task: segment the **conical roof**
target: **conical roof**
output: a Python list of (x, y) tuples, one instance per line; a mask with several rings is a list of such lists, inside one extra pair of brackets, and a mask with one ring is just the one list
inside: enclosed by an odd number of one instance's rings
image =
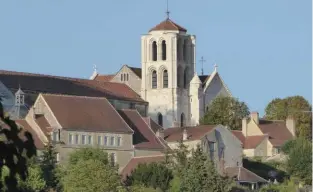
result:
[(169, 30), (174, 31), (172, 30), (176, 31), (187, 32), (187, 30), (174, 22), (168, 18), (167, 19), (163, 21), (151, 29), (150, 28), (149, 32), (154, 31), (164, 31)]

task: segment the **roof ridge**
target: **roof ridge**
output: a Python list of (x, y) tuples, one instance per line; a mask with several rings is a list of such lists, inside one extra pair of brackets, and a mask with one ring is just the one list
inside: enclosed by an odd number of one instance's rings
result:
[(71, 97), (82, 98), (95, 99), (104, 100), (108, 100), (104, 97), (96, 97), (86, 96), (72, 95), (60, 94), (44, 93), (40, 93), (44, 96), (50, 96), (61, 97), (59, 96), (64, 97)]

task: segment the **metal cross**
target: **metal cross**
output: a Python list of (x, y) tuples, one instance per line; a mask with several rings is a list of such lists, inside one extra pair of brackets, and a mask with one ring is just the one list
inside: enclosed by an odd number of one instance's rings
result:
[(166, 11), (167, 19), (169, 19), (169, 16), (170, 12), (168, 8), (168, 0), (166, 0), (167, 2), (167, 6)]
[(206, 59), (205, 61), (203, 55), (200, 60), (201, 66), (201, 75), (204, 75), (203, 66), (204, 62), (206, 62)]

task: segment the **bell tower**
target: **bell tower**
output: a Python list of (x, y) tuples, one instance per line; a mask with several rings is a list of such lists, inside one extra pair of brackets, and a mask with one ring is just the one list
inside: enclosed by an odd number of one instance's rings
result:
[(151, 118), (165, 128), (181, 126), (186, 126), (190, 124), (190, 100), (188, 92), (189, 88), (189, 84), (195, 71), (195, 36), (187, 34), (187, 30), (174, 22), (169, 17), (169, 13), (167, 10), (167, 18), (156, 26), (149, 30), (149, 32), (141, 37), (141, 54), (142, 76), (141, 95), (143, 99), (150, 103), (148, 113)]

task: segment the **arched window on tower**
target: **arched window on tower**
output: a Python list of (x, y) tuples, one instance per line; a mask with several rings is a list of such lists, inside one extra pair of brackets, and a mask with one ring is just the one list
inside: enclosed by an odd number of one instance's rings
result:
[(152, 46), (152, 59), (153, 61), (157, 61), (157, 45), (156, 41), (153, 41)]
[(163, 126), (163, 117), (161, 113), (158, 113), (158, 125)]
[(185, 90), (187, 88), (188, 82), (188, 68), (189, 67), (185, 68), (184, 72), (183, 83)]
[(184, 40), (183, 49), (183, 59), (186, 63), (187, 59), (187, 40)]
[(185, 116), (183, 112), (181, 115), (180, 121), (181, 119), (180, 126), (183, 127), (185, 126)]
[(162, 60), (166, 60), (166, 42), (164, 39), (162, 42)]
[(156, 70), (153, 70), (152, 73), (152, 89), (156, 89), (157, 87), (157, 74)]
[(169, 71), (165, 70), (163, 72), (163, 88), (168, 88), (168, 72)]

